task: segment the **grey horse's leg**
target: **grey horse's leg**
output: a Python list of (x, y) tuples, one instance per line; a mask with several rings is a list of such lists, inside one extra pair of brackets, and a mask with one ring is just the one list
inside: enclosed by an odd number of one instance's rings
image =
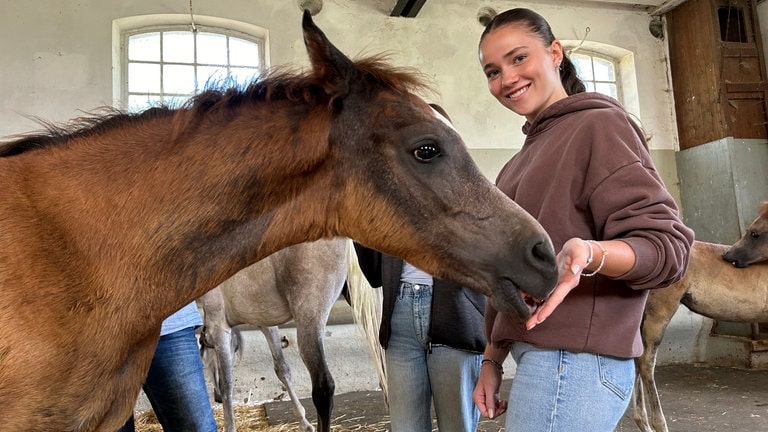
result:
[[(205, 343), (212, 347), (215, 352), (215, 367), (213, 371), (215, 400), (222, 403), (224, 422), (224, 432), (236, 432), (233, 400), (233, 359), (235, 347), (239, 344), (240, 333), (236, 332), (233, 340), (233, 331), (228, 325), (224, 311), (224, 299), (218, 288), (207, 293), (200, 299), (204, 313)], [(204, 351), (203, 355), (204, 363), (212, 364), (205, 358), (211, 354)], [(202, 345), (201, 350), (210, 350), (211, 348)]]
[(278, 378), (283, 384), (293, 404), (294, 412), (300, 424), (300, 430), (306, 432), (314, 432), (316, 428), (307, 420), (305, 410), (300, 401), (298, 396), (295, 392), (293, 386), (290, 368), (285, 358), (282, 348), (282, 344), (277, 326), (261, 327), (262, 332), (265, 336), (273, 358), (274, 368), (276, 374)]
[(320, 321), (303, 322), (297, 329), (299, 350), (303, 361), (309, 372), (312, 382), (312, 399), (318, 415), (318, 432), (329, 432), (333, 405), (333, 398), (335, 390), (335, 384), (325, 359), (322, 335), (325, 327)]

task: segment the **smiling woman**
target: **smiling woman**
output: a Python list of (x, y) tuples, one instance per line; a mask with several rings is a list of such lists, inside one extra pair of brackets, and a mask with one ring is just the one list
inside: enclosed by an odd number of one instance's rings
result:
[[(491, 93), (502, 105), (525, 118), (523, 147), (504, 167), (496, 179), (499, 188), (538, 219), (550, 235), (556, 248), (560, 279), (555, 291), (544, 302), (525, 296), (533, 312), (528, 320), (495, 309), (492, 302), (486, 312), (486, 327), (490, 337), (485, 353), (489, 365), (500, 364), (510, 353), (518, 364), (508, 402), (499, 400), (500, 370), (494, 367), (484, 367), (474, 396), (483, 414), (493, 417), (507, 411), (506, 428), (513, 431), (613, 431), (628, 405), (634, 379), (634, 358), (643, 350), (639, 329), (648, 288), (667, 286), (683, 277), (694, 233), (679, 220), (677, 206), (656, 171), (641, 130), (615, 98), (587, 91), (560, 41), (556, 39), (546, 19), (529, 9), (517, 8), (496, 15), (485, 28), (479, 43), (480, 59)], [(579, 62), (585, 74), (588, 68), (594, 86), (612, 76), (609, 69)]]

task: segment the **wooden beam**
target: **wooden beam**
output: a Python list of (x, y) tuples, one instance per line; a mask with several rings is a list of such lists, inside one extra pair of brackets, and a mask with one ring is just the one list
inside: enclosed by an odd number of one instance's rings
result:
[(426, 1), (427, 0), (398, 0), (390, 16), (412, 17), (416, 17), (419, 12)]

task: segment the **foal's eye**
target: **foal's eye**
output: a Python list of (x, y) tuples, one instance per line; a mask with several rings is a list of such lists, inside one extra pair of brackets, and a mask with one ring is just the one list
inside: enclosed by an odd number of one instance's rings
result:
[(751, 237), (754, 238), (758, 238), (760, 237), (760, 233), (755, 231), (751, 231), (750, 234)]
[(413, 152), (414, 156), (418, 161), (423, 162), (430, 162), (439, 156), (440, 156), (440, 151), (438, 147), (434, 144), (423, 144), (416, 148)]

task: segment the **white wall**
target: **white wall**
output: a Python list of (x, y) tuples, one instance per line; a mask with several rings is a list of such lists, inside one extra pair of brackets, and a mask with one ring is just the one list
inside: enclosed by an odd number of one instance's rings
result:
[[(0, 51), (3, 57), (0, 63), (0, 136), (36, 129), (39, 125), (24, 116), (31, 115), (58, 122), (67, 120), (99, 106), (112, 103), (112, 21), (117, 18), (147, 14), (170, 13), (189, 14), (189, 2), (181, 0), (98, 1), (37, 0), (32, 3), (19, 0), (4, 0), (0, 6)], [(500, 11), (516, 5), (506, 1), (435, 0), (427, 2), (416, 19), (389, 16), (394, 1), (372, 0), (334, 0), (326, 2), (316, 21), (338, 48), (352, 56), (390, 51), (393, 64), (416, 67), (433, 78), (439, 95), (435, 99), (447, 109), (471, 149), (519, 149), (523, 139), (521, 132), (522, 119), (500, 106), (489, 94), (477, 58), (477, 42), (482, 28), (476, 18), (479, 7), (490, 6)], [(670, 96), (667, 85), (663, 43), (653, 38), (647, 30), (649, 16), (641, 12), (537, 4), (535, 8), (549, 19), (558, 37), (565, 39), (582, 39), (586, 26), (591, 28), (588, 40), (619, 46), (634, 53), (640, 97), (640, 115), (644, 125), (654, 136), (653, 149), (675, 150), (676, 140)], [(244, 21), (270, 30), (271, 64), (291, 63), (307, 65), (300, 27), (300, 11), (293, 0), (230, 0), (225, 2), (194, 1), (194, 13)], [(488, 176), (495, 176), (498, 166), (486, 168)]]

